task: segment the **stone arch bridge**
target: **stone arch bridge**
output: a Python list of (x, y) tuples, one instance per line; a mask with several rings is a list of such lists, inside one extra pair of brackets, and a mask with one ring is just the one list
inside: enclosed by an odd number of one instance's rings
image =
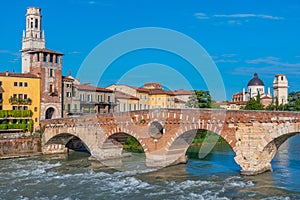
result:
[(135, 137), (139, 142), (143, 148), (146, 156), (146, 162), (148, 166), (157, 167), (163, 167), (174, 164), (186, 162), (186, 152), (191, 142), (197, 133), (204, 130), (208, 130), (217, 134), (226, 140), (236, 154), (234, 159), (241, 168), (241, 172), (244, 174), (252, 175), (271, 170), (271, 162), (281, 144), (289, 138), (300, 132), (300, 113), (296, 112), (252, 111), (230, 111), (214, 109), (154, 109), (148, 110), (98, 115), (86, 117), (44, 120), (41, 123), (45, 128), (42, 139), (43, 153), (55, 153), (66, 151), (66, 144), (71, 140), (75, 138), (79, 139), (84, 143), (91, 154), (91, 156), (98, 160), (118, 158), (121, 156), (124, 142), (129, 135)]

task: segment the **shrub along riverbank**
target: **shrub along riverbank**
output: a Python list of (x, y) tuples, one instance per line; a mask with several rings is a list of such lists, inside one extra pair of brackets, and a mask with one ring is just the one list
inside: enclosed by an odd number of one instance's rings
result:
[[(201, 146), (205, 140), (205, 143), (210, 144), (215, 143), (219, 144), (223, 143), (227, 143), (223, 138), (212, 132), (208, 131), (204, 131), (202, 132), (197, 134), (190, 145), (191, 146)], [(130, 136), (129, 136), (126, 141), (123, 148), (126, 151), (136, 153), (142, 153), (144, 152), (142, 147), (140, 144), (134, 137)]]

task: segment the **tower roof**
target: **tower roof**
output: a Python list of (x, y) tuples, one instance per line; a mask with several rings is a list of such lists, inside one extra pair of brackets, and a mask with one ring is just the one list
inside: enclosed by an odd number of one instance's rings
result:
[(253, 78), (249, 81), (247, 86), (264, 86), (264, 84), (262, 80), (258, 78), (258, 74), (256, 73), (255, 73)]

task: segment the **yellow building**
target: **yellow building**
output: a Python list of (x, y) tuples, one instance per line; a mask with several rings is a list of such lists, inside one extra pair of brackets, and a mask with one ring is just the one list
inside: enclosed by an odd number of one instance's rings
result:
[(37, 127), (39, 125), (40, 117), (40, 79), (37, 75), (29, 74), (21, 74), (5, 72), (6, 73), (0, 73), (0, 110), (31, 110), (33, 114), (32, 119), (34, 123), (34, 127)]
[(145, 89), (148, 89), (149, 104), (149, 108), (151, 109), (158, 108), (175, 108), (174, 96), (175, 96), (172, 92), (168, 91), (167, 91), (162, 88), (160, 83), (145, 83), (144, 86)]

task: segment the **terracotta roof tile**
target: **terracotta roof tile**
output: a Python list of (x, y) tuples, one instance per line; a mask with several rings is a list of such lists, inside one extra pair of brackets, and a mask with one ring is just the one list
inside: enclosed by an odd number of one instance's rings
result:
[(29, 73), (12, 73), (8, 72), (8, 73), (6, 72), (2, 73), (4, 72), (0, 72), (0, 77), (18, 77), (22, 78), (20, 77), (29, 78), (40, 78), (38, 75)]
[[(45, 53), (51, 53), (61, 55), (65, 55), (63, 53), (54, 51), (54, 50), (47, 49), (43, 48), (45, 49), (34, 49), (27, 51), (30, 53), (36, 53), (40, 52)], [(21, 51), (22, 53), (22, 50)]]
[(113, 91), (108, 89), (98, 87), (87, 84), (80, 84), (78, 85), (74, 84), (75, 87), (80, 90), (96, 91), (99, 92), (108, 92), (113, 93)]
[(176, 95), (192, 95), (192, 91), (189, 91), (182, 89), (178, 90), (176, 90), (172, 92)]
[(124, 92), (115, 91), (115, 94), (116, 98), (127, 99), (138, 100), (140, 99), (134, 96), (123, 93)]

